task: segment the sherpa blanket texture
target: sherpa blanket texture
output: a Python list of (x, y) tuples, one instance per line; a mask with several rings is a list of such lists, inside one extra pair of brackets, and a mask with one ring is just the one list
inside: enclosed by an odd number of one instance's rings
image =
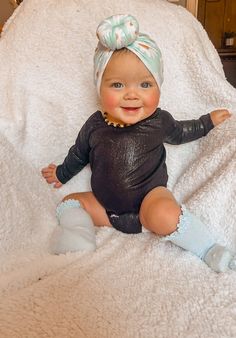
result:
[(199, 141), (179, 146), (167, 146), (167, 162), (169, 170), (169, 187), (174, 193), (177, 199), (203, 220), (223, 245), (227, 245), (231, 250), (236, 251), (235, 188), (236, 163), (235, 158), (235, 132), (236, 90), (227, 82), (217, 53), (199, 22), (182, 7), (171, 4), (164, 0), (56, 0), (24, 0), (5, 25), (0, 41), (0, 152), (1, 156), (0, 175), (0, 288), (1, 292), (0, 313), (0, 338), (46, 337), (135, 338), (206, 337), (211, 338), (236, 337), (236, 272), (217, 274), (212, 271), (195, 256), (169, 243), (163, 243), (157, 236), (148, 232), (135, 235), (127, 235), (110, 228), (102, 227), (96, 229), (97, 249), (95, 253), (78, 253), (56, 256), (49, 255), (50, 236), (56, 225), (55, 211), (56, 205), (64, 195), (72, 192), (89, 190), (90, 171), (89, 166), (58, 191), (46, 184), (40, 175), (40, 169), (51, 162), (60, 163), (73, 143), (82, 124), (98, 107), (92, 73), (93, 52), (97, 42), (95, 32), (98, 23), (107, 16), (122, 13), (130, 13), (137, 17), (141, 31), (148, 33), (156, 40), (162, 51), (164, 62), (164, 83), (162, 89), (160, 107), (170, 111), (176, 119), (192, 119), (221, 107), (229, 108), (234, 115)]

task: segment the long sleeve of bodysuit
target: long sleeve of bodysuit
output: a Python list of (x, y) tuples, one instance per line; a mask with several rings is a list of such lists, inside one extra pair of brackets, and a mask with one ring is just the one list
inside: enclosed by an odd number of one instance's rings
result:
[(180, 144), (186, 143), (200, 138), (208, 134), (208, 133), (214, 126), (211, 119), (210, 114), (203, 115), (198, 119), (179, 121), (175, 120), (170, 114), (166, 112), (164, 119), (165, 119), (165, 126), (166, 124), (164, 142), (175, 145)]
[(88, 129), (86, 123), (85, 124), (80, 131), (76, 140), (75, 144), (70, 148), (68, 153), (62, 164), (58, 166), (56, 171), (56, 175), (59, 181), (64, 184), (65, 183), (82, 170), (89, 162), (89, 152), (90, 150), (88, 138)]

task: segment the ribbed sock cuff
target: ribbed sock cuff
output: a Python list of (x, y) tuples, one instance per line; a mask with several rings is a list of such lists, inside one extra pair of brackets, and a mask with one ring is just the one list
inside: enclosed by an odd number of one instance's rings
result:
[(73, 208), (80, 208), (81, 206), (80, 202), (77, 200), (73, 199), (69, 199), (67, 200), (66, 200), (62, 202), (57, 206), (56, 211), (56, 215), (58, 219), (59, 221), (61, 217), (61, 216), (66, 209)]

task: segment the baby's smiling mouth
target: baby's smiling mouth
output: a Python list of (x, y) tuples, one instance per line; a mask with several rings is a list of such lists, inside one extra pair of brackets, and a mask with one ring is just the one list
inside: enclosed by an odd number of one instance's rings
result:
[(141, 108), (142, 107), (120, 107), (124, 110), (129, 111), (135, 111)]

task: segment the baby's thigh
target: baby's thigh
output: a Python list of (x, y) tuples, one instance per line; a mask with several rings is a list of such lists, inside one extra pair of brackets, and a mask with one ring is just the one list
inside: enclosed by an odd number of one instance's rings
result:
[(98, 201), (94, 195), (93, 192), (81, 192), (79, 193), (73, 193), (69, 195), (68, 195), (62, 200), (64, 201), (69, 199), (73, 199), (78, 200), (81, 204), (81, 205), (88, 213), (91, 217), (95, 226), (111, 226), (107, 215), (105, 210), (101, 204)]

